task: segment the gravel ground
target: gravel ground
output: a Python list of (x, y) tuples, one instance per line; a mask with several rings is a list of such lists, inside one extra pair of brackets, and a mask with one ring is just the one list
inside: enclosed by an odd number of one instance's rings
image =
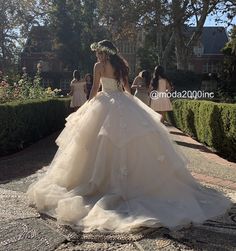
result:
[[(127, 251), (142, 250), (148, 251), (155, 250), (202, 250), (206, 251), (229, 250), (236, 250), (236, 205), (224, 216), (214, 221), (208, 221), (204, 224), (199, 226), (192, 226), (188, 228), (177, 231), (170, 231), (164, 228), (156, 229), (151, 231), (148, 229), (142, 229), (136, 234), (132, 235), (122, 234), (118, 236), (114, 234), (108, 236), (91, 233), (92, 234), (75, 233), (72, 229), (59, 226), (55, 221), (37, 213), (37, 211), (27, 206), (25, 194), (24, 194), (28, 187), (36, 178), (35, 172), (44, 166), (48, 165), (52, 159), (57, 149), (54, 142), (59, 133), (55, 133), (18, 153), (0, 158), (0, 250), (20, 250), (24, 251), (41, 250), (43, 251), (54, 250), (60, 251), (65, 250), (69, 251), (76, 250), (86, 251), (99, 250), (123, 250)], [(185, 155), (190, 161), (189, 169), (192, 171), (214, 177), (231, 180), (236, 182), (236, 169), (216, 162), (205, 157), (194, 145), (187, 142), (181, 142), (181, 138), (176, 134), (171, 134), (171, 137), (178, 142), (178, 146)], [(235, 191), (215, 185), (204, 184), (222, 192), (229, 196), (235, 195)], [(174, 128), (169, 127), (170, 131)]]

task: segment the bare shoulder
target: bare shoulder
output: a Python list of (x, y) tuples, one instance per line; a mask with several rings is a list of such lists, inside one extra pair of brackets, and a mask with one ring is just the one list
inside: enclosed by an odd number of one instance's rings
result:
[(94, 68), (95, 70), (99, 70), (102, 69), (102, 63), (100, 62), (98, 62), (94, 64)]
[(74, 78), (71, 82), (71, 86), (72, 85), (76, 83), (76, 80)]
[(138, 75), (139, 76), (136, 76), (135, 80), (142, 81), (144, 79), (142, 77)]

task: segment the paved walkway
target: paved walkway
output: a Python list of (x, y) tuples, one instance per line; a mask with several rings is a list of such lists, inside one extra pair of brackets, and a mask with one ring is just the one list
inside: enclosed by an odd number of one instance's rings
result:
[[(38, 142), (18, 153), (6, 157), (0, 158), (0, 250), (10, 250), (25, 251), (40, 250), (44, 251), (53, 250), (79, 250), (83, 251), (102, 250), (118, 250), (133, 251), (138, 250), (142, 251), (157, 250), (215, 250), (236, 250), (236, 203), (227, 214), (215, 220), (210, 220), (201, 225), (188, 228), (177, 231), (170, 231), (164, 228), (154, 229), (141, 229), (135, 233), (129, 234), (122, 234), (78, 233), (67, 227), (60, 226), (52, 219), (43, 215), (39, 215), (35, 209), (28, 207), (25, 192), (27, 188), (36, 178), (35, 172), (43, 166), (48, 165), (56, 151), (56, 147), (54, 141), (58, 134), (54, 134)], [(205, 185), (221, 191), (236, 201), (236, 163), (229, 162), (216, 155), (209, 149), (185, 135), (180, 131), (173, 127), (168, 127), (172, 138), (177, 142), (179, 148), (189, 160), (189, 168), (195, 178)]]
[(228, 161), (215, 154), (213, 151), (190, 137), (189, 137), (176, 128), (169, 126), (168, 128), (172, 138), (176, 141), (186, 157), (188, 158), (190, 162), (189, 167), (194, 177), (200, 181), (220, 186), (234, 190), (236, 190), (236, 163)]

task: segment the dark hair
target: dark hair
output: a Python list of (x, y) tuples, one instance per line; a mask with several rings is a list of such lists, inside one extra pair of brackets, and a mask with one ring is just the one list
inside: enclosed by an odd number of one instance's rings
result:
[[(98, 50), (99, 52), (99, 47), (104, 49), (101, 50), (101, 51), (107, 54), (109, 60), (111, 64), (114, 69), (114, 75), (118, 82), (120, 82), (121, 78), (123, 81), (128, 77), (129, 71), (129, 67), (127, 61), (122, 57), (118, 54), (118, 50), (114, 44), (110, 41), (108, 40), (104, 40), (99, 42), (98, 43)], [(111, 52), (113, 53), (110, 53)]]
[(141, 76), (144, 80), (144, 82), (146, 86), (146, 88), (148, 88), (150, 84), (151, 77), (151, 73), (150, 75), (149, 71), (145, 70), (143, 70)]
[(90, 77), (91, 78), (91, 82), (93, 82), (93, 78), (92, 74), (88, 73), (85, 75), (85, 81), (87, 81), (87, 77)]
[(169, 83), (169, 81), (164, 72), (164, 68), (161, 66), (159, 65), (155, 67), (152, 80), (151, 81), (151, 85), (153, 86), (154, 90), (157, 90), (158, 89), (159, 81), (159, 77), (163, 78), (167, 80)]
[(73, 78), (77, 80), (80, 80), (80, 72), (78, 70), (74, 70), (73, 73)]

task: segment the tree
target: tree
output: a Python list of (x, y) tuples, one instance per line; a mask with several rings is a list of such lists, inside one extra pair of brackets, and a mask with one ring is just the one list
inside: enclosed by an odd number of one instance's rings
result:
[(96, 13), (97, 11), (96, 0), (86, 0), (82, 1), (78, 0), (70, 0), (66, 1), (62, 0), (53, 0), (52, 6), (52, 10), (50, 13), (49, 25), (55, 38), (55, 42), (59, 58), (61, 59), (67, 69), (71, 70), (79, 68), (83, 71), (91, 71), (92, 66), (94, 59), (90, 50), (90, 44), (105, 34), (102, 28), (99, 24), (98, 18)]
[[(214, 13), (218, 10), (223, 11), (230, 9), (231, 16), (229, 16), (229, 22), (235, 10), (235, 1), (211, 0), (174, 0), (170, 1), (166, 0), (160, 0), (150, 1), (146, 0), (138, 1), (128, 1), (120, 0), (114, 1), (100, 0), (100, 12), (102, 19), (108, 27), (112, 28), (114, 38), (119, 34), (119, 36), (129, 34), (129, 33), (134, 34), (140, 26), (148, 32), (146, 33), (155, 33), (156, 35), (155, 39), (152, 38), (153, 44), (153, 51), (157, 56), (157, 61), (165, 66), (169, 57), (174, 43), (176, 58), (176, 63), (177, 69), (188, 70), (188, 59), (191, 54), (192, 48), (201, 36), (202, 30), (207, 17), (209, 14)], [(186, 28), (188, 24), (192, 22), (194, 18), (195, 30), (190, 34)]]
[(98, 11), (97, 1), (95, 0), (85, 0), (82, 2), (84, 2), (82, 10), (82, 21), (83, 27), (81, 35), (82, 47), (82, 56), (81, 61), (83, 68), (84, 72), (91, 72), (95, 60), (95, 55), (92, 51), (91, 53), (90, 45), (95, 41), (103, 40), (104, 39), (109, 38), (107, 31), (103, 26), (101, 26), (99, 22)]
[(226, 55), (224, 65), (225, 66), (224, 69), (225, 76), (224, 77), (232, 82), (233, 85), (233, 81), (235, 85), (236, 77), (236, 26), (233, 26), (233, 27), (230, 33), (230, 40), (225, 46), (223, 49), (224, 54)]
[[(138, 33), (141, 30), (145, 30), (146, 38), (145, 44), (141, 46), (138, 53), (140, 57), (141, 64), (146, 62), (149, 65), (144, 68), (150, 67), (153, 65), (151, 61), (147, 59), (147, 57), (153, 58), (153, 62), (166, 65), (171, 52), (171, 48), (173, 44), (173, 36), (169, 28), (168, 23), (169, 16), (168, 1), (164, 0), (146, 1), (148, 0), (136, 1), (126, 1), (122, 0), (114, 1), (100, 0), (99, 5), (100, 17), (104, 24), (112, 34), (112, 39), (115, 40), (124, 38), (127, 39), (137, 39)], [(146, 55), (146, 59), (142, 56)]]
[(10, 0), (6, 1), (4, 0), (0, 0), (0, 14), (1, 12), (0, 21), (0, 68), (4, 70), (9, 68), (16, 60), (19, 53), (20, 49), (19, 47), (23, 44), (24, 40), (27, 36), (33, 24), (39, 23), (39, 17), (42, 23), (43, 19), (45, 13), (46, 13), (45, 9), (46, 5), (43, 5), (41, 0), (22, 0), (24, 1)]
[[(193, 1), (189, 1), (173, 0), (171, 6), (171, 13), (173, 25), (173, 29), (175, 40), (175, 48), (177, 65), (177, 69), (186, 70), (188, 69), (188, 61), (192, 46), (197, 42), (201, 35), (202, 31), (207, 15), (213, 11), (216, 7), (219, 2), (218, 0), (213, 1), (209, 0)], [(185, 28), (186, 26), (186, 22), (194, 16), (196, 26), (195, 30), (190, 35)]]
[(71, 1), (57, 0), (53, 0), (52, 9), (50, 13), (50, 23), (49, 23), (51, 30), (52, 34), (54, 34), (55, 41), (55, 45), (59, 58), (63, 60), (65, 66), (67, 66), (70, 70), (78, 67), (81, 53), (81, 29), (82, 31), (81, 22), (81, 7), (80, 0)]

